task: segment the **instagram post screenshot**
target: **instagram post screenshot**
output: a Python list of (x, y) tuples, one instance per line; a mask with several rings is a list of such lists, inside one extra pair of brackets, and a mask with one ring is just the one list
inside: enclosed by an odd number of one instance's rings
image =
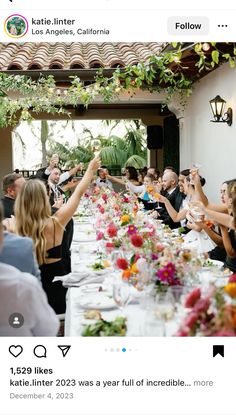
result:
[(81, 2), (69, 0), (65, 3), (56, 1), (2, 0), (0, 19), (0, 374), (0, 419), (78, 418), (83, 419), (232, 419), (236, 417), (235, 395), (236, 311), (236, 32), (235, 24), (236, 8), (235, 3), (206, 5), (202, 0), (192, 5), (184, 0), (160, 4), (152, 0), (145, 2), (105, 0)]

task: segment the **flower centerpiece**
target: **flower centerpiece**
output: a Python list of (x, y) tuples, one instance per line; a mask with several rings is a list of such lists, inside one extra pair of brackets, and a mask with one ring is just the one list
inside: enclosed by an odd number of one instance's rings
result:
[(202, 291), (198, 288), (193, 290), (186, 298), (184, 306), (189, 311), (176, 334), (176, 336), (236, 336), (236, 274), (234, 274), (229, 278), (227, 286), (221, 287), (211, 287), (206, 294), (202, 294)]

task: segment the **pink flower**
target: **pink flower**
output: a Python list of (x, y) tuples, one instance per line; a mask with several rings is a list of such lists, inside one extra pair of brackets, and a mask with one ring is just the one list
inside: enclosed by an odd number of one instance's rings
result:
[(170, 285), (175, 285), (179, 283), (178, 279), (175, 278), (176, 270), (176, 268), (174, 264), (170, 262), (169, 262), (162, 268), (158, 270), (156, 275), (157, 275), (161, 282), (166, 283), (167, 283)]
[(157, 252), (162, 252), (164, 250), (165, 246), (162, 244), (160, 243), (156, 245), (156, 248)]
[(225, 330), (223, 329), (219, 331), (214, 333), (215, 334), (210, 335), (213, 336), (236, 336), (235, 332), (232, 330)]
[(127, 234), (130, 235), (135, 234), (137, 231), (137, 227), (134, 225), (129, 225), (127, 230)]
[(191, 292), (191, 293), (187, 295), (184, 306), (186, 307), (184, 308), (192, 308), (199, 299), (200, 299), (201, 295), (201, 291), (198, 287)]
[(104, 233), (102, 231), (98, 231), (96, 236), (96, 240), (102, 240), (104, 237)]
[(232, 283), (236, 282), (236, 273), (232, 274), (229, 278), (228, 283)]
[(174, 336), (179, 337), (185, 337), (189, 336), (189, 332), (190, 332), (189, 328), (185, 327), (181, 327), (176, 333)]
[(197, 313), (193, 312), (191, 312), (187, 317), (184, 322), (184, 325), (189, 328), (192, 329), (193, 327), (196, 323), (198, 319), (199, 318)]
[(135, 263), (139, 260), (141, 256), (139, 254), (135, 254), (134, 259), (134, 263)]
[(110, 223), (107, 228), (107, 233), (110, 238), (117, 236), (117, 227), (112, 223)]
[(203, 312), (207, 312), (208, 309), (210, 305), (210, 300), (207, 298), (202, 299), (204, 298), (200, 299), (195, 303), (195, 304), (193, 308), (194, 312), (199, 313)]
[(118, 258), (116, 262), (117, 267), (120, 269), (124, 270), (128, 269), (129, 264), (128, 263), (126, 259), (122, 258)]
[(143, 244), (143, 240), (142, 236), (139, 235), (135, 233), (136, 234), (132, 234), (131, 237), (131, 242), (133, 245), (133, 246), (137, 247), (141, 247)]

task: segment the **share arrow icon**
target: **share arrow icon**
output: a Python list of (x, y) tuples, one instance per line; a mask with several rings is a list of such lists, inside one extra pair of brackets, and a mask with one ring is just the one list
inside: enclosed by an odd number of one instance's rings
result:
[(71, 345), (58, 345), (58, 347), (62, 352), (63, 357), (65, 357), (70, 349), (71, 347)]

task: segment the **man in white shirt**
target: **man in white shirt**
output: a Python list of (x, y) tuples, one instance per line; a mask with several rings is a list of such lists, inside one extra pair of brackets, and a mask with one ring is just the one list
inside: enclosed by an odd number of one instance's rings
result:
[[(20, 271), (12, 266), (0, 262), (0, 336), (56, 336), (59, 328), (59, 322), (57, 316), (48, 303), (46, 295), (37, 279), (30, 274)], [(23, 316), (24, 322), (18, 327), (13, 327), (9, 319), (14, 313), (18, 313)], [(2, 223), (3, 215), (3, 208), (0, 204), (0, 253), (3, 245), (3, 227)]]

